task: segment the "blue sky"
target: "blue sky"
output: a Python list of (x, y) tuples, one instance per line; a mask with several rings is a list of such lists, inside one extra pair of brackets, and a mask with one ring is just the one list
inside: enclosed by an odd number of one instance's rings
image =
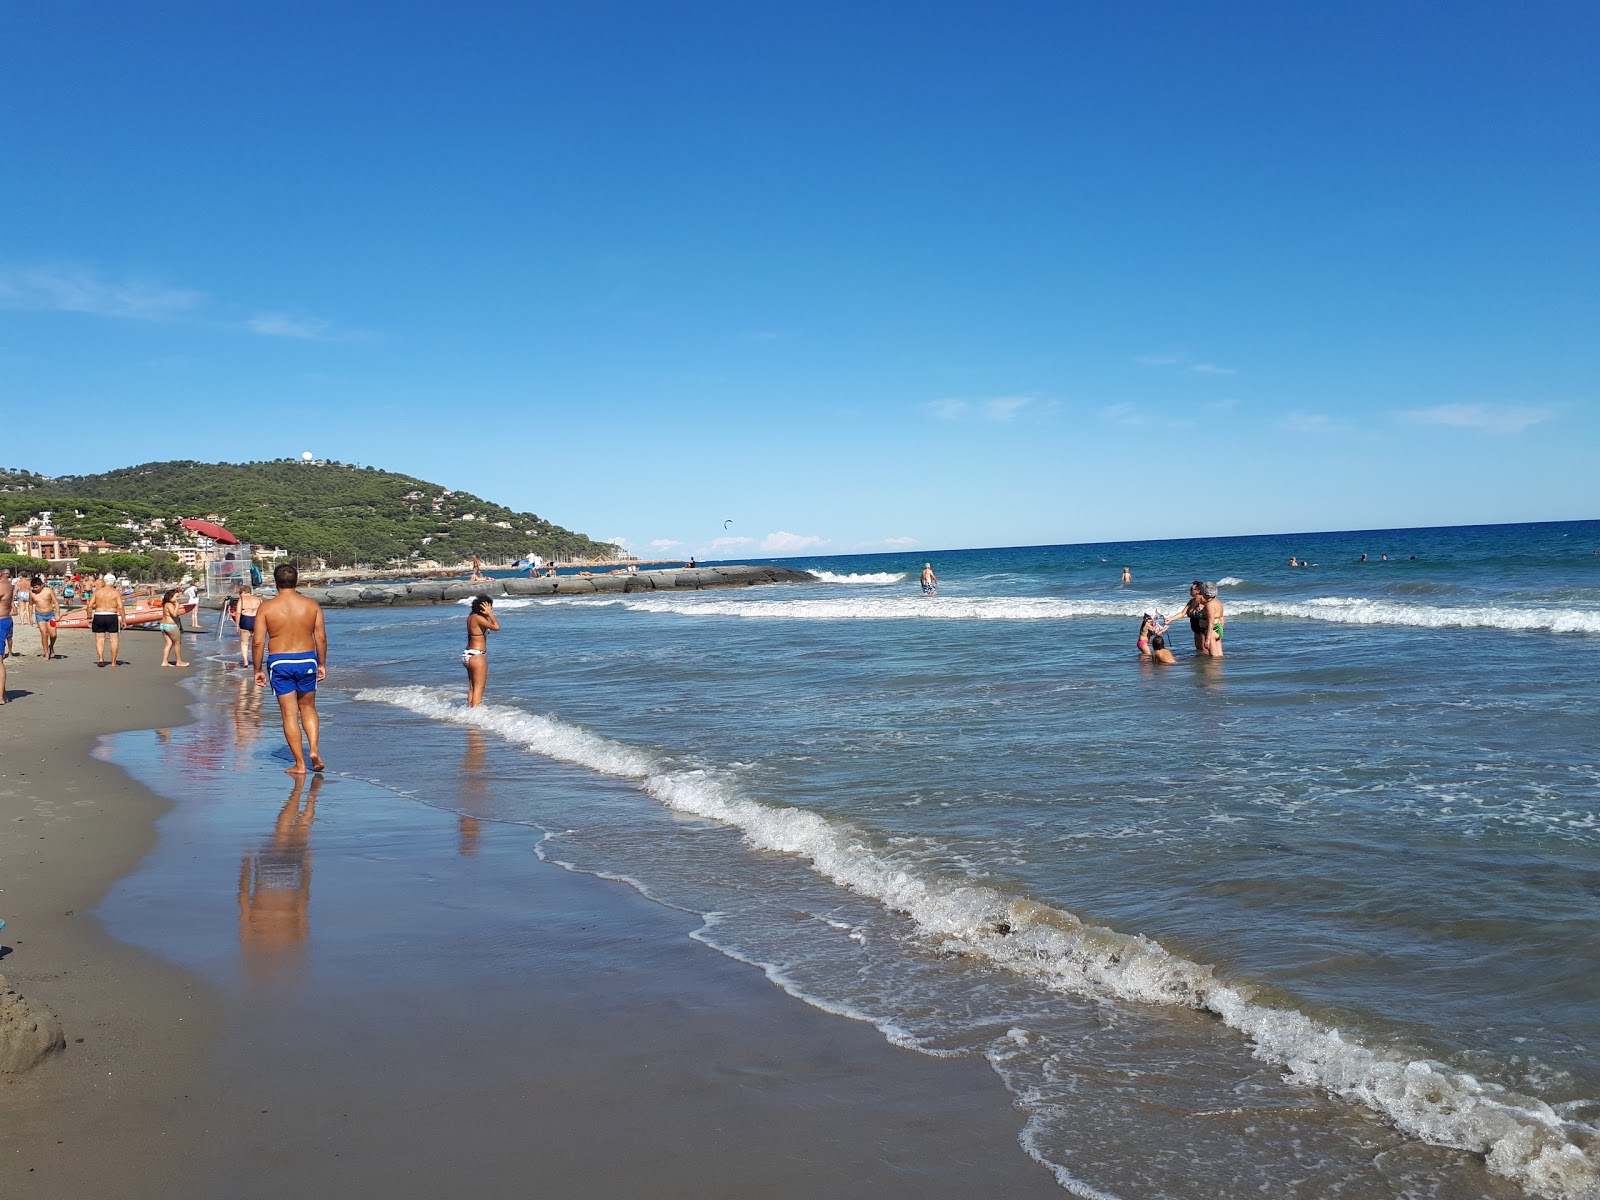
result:
[(0, 188), (0, 397), (13, 418), (4, 464), (66, 474), (170, 457), (236, 461), (312, 452), (422, 475), (650, 552), (810, 553), (1600, 516), (1594, 462), (1600, 370), (1600, 111), (1593, 88), (1600, 8), (1582, 3), (1097, 4), (285, 3), (13, 4), (0, 13), (4, 186)]

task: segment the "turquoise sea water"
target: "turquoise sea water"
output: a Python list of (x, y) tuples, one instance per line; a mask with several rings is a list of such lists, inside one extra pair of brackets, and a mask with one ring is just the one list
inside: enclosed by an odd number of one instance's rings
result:
[[(1600, 522), (790, 559), (823, 575), (819, 584), (677, 594), (500, 601), (486, 708), (464, 710), (464, 607), (332, 612), (328, 752), (335, 767), (431, 805), (547, 829), (546, 859), (618, 879), (706, 919), (699, 940), (756, 966), (806, 1002), (876, 1024), (894, 1041), (923, 1051), (987, 1056), (1030, 1119), (1023, 1146), (1082, 1196), (1594, 1196), (1600, 1193), (1600, 715)], [(1140, 662), (1133, 645), (1141, 612), (1178, 609), (1192, 578), (1216, 580), (1228, 611), (1226, 660), (1193, 660), (1183, 631), (1175, 667)], [(915, 582), (923, 560), (940, 574), (940, 595), (924, 599)]]

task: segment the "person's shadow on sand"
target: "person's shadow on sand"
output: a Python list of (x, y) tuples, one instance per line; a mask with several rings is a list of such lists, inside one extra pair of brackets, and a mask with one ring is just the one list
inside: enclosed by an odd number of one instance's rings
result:
[(0, 697), (0, 703), (10, 703), (20, 699), (35, 695), (32, 691), (25, 689), (7, 688)]

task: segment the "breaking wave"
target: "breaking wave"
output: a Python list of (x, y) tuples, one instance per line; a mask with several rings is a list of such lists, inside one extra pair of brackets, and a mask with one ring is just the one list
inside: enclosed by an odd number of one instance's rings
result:
[(818, 570), (808, 572), (821, 582), (847, 584), (871, 584), (884, 585), (905, 582), (909, 577), (905, 572), (852, 573), (844, 574)]
[(798, 856), (823, 878), (909, 918), (921, 933), (1052, 989), (1086, 996), (1208, 1011), (1249, 1039), (1258, 1057), (1287, 1067), (1290, 1079), (1365, 1105), (1414, 1138), (1482, 1155), (1489, 1168), (1543, 1195), (1574, 1200), (1600, 1195), (1599, 1130), (1534, 1097), (1518, 1094), (1435, 1061), (1373, 1049), (1292, 1009), (1256, 1003), (1248, 986), (1224, 983), (1209, 966), (1174, 955), (1153, 940), (1086, 923), (1070, 911), (1003, 893), (968, 878), (918, 874), (878, 850), (869, 831), (801, 807), (783, 807), (744, 796), (732, 780), (716, 770), (678, 768), (658, 753), (599, 735), (559, 719), (495, 704), (468, 710), (460, 700), (423, 687), (362, 689), (355, 699), (388, 703), (430, 718), (477, 726), (535, 753), (629, 781), (670, 809), (736, 828), (753, 849)]
[[(633, 611), (699, 616), (717, 616), (777, 620), (1063, 620), (1087, 617), (1118, 617), (1136, 621), (1146, 611), (1182, 608), (1178, 600), (1080, 599), (1046, 597), (860, 596), (847, 598), (770, 600), (631, 595), (624, 599), (594, 601), (585, 597), (555, 598), (534, 603), (617, 603)], [(1600, 634), (1600, 610), (1583, 608), (1517, 607), (1498, 605), (1453, 607), (1361, 598), (1321, 597), (1302, 601), (1236, 600), (1228, 602), (1228, 617), (1253, 616), (1317, 620), (1330, 623), (1429, 628), (1475, 628), (1525, 632)]]

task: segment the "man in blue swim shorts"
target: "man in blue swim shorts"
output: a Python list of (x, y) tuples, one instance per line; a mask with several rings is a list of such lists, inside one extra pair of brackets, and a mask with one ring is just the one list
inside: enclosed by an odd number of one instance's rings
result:
[(325, 770), (319, 749), (320, 721), (316, 706), (316, 687), (326, 674), (327, 640), (323, 614), (318, 603), (297, 592), (298, 574), (293, 564), (282, 564), (273, 572), (278, 595), (260, 604), (252, 634), (251, 655), (258, 687), (270, 684), (280, 706), (285, 738), (295, 763), (285, 772), (299, 777), (307, 774), (307, 760), (313, 773)]

